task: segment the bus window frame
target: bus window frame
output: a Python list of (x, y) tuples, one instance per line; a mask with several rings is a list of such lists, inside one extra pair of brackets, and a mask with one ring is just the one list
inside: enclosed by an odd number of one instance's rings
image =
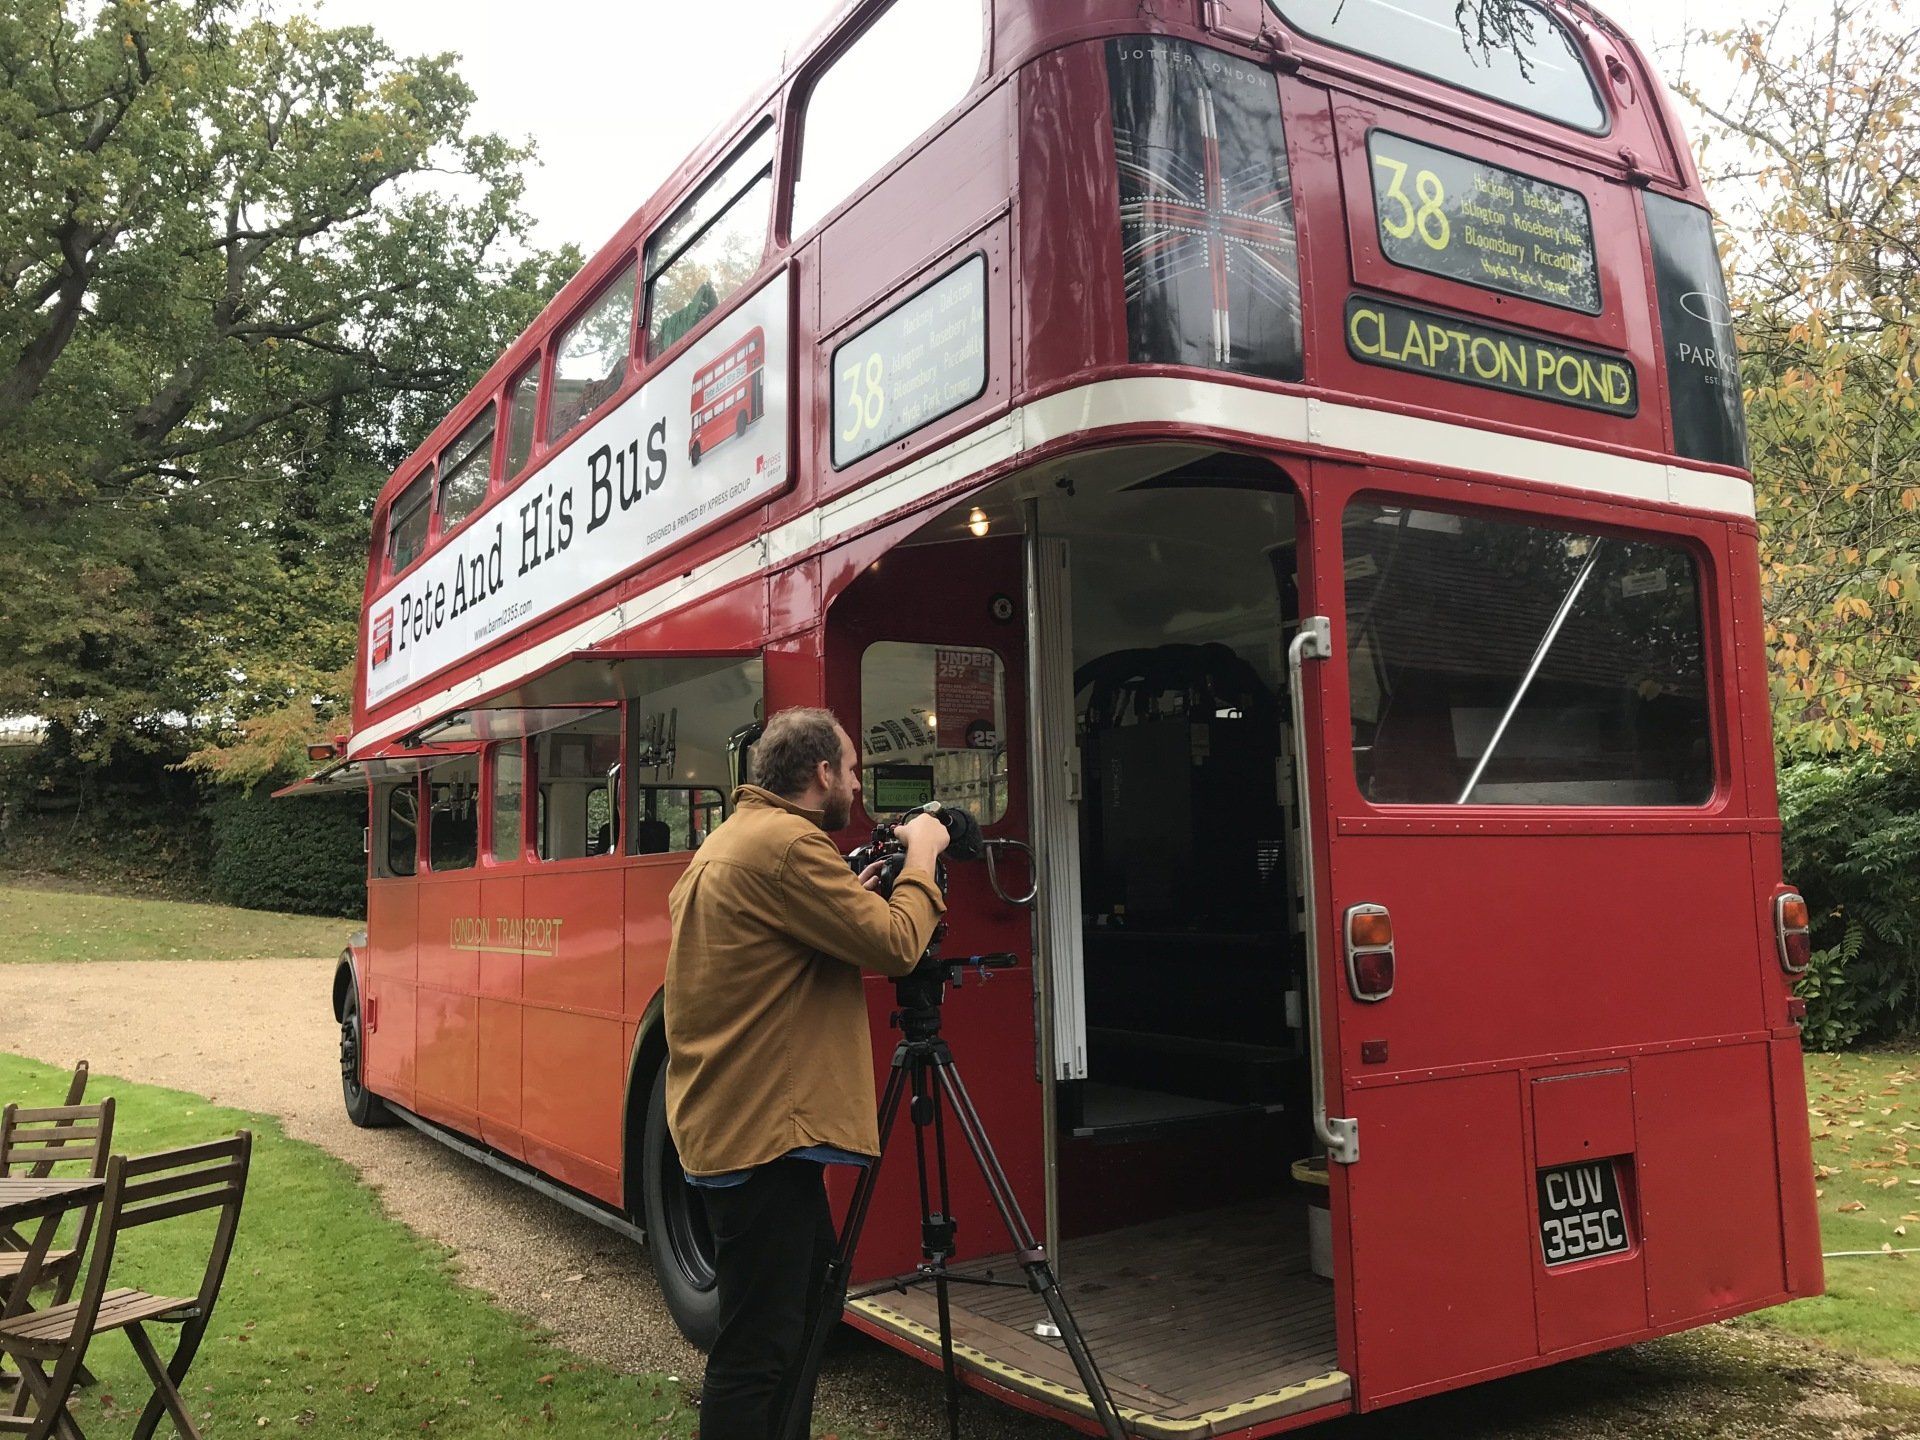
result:
[[(703, 168), (675, 197), (638, 243), (638, 280), (640, 288), (636, 298), (632, 352), (641, 372), (650, 372), (669, 362), (718, 318), (732, 309), (740, 297), (756, 292), (775, 261), (784, 258), (776, 239), (779, 208), (785, 183), (781, 121), (776, 109), (770, 106), (743, 126), (715, 161)], [(654, 282), (717, 226), (763, 177), (771, 187), (762, 246), (757, 265), (735, 290), (681, 335), (655, 353), (650, 349)], [(772, 137), (765, 166), (740, 182), (701, 227), (685, 237), (655, 270), (649, 256), (653, 241), (737, 161), (743, 160), (765, 132)]]
[(991, 6), (983, 0), (966, 0), (978, 7), (982, 27), (981, 64), (960, 100), (905, 144), (901, 150), (798, 235), (791, 230), (794, 183), (798, 175), (807, 111), (820, 80), (898, 1), (890, 0), (866, 13), (849, 15), (839, 31), (792, 76), (782, 119), (772, 231), (776, 248), (785, 252), (818, 238), (848, 211), (918, 155), (932, 138), (949, 130), (959, 118), (980, 102), (986, 85), (994, 72), (994, 32)]
[[(500, 492), (499, 475), (503, 465), (500, 419), (501, 406), (499, 394), (489, 394), (484, 403), (460, 425), (453, 438), (440, 448), (434, 459), (433, 540), (435, 545), (462, 530), (490, 507)], [(488, 440), (491, 450), (486, 471), (486, 485), (481, 497), (471, 510), (449, 527), (442, 524), (444, 492), (447, 479), (444, 460), (484, 416), (492, 416), (493, 428)]]
[[(528, 807), (526, 802), (528, 758), (527, 738), (521, 736), (492, 742), (484, 750), (480, 863), (481, 868), (502, 869), (526, 864), (528, 860)], [(512, 859), (502, 860), (496, 856), (494, 847), (495, 791), (498, 762), (502, 755), (516, 747), (521, 760), (519, 830), (517, 853)]]
[(626, 705), (619, 704), (596, 708), (614, 710), (618, 716), (616, 755), (618, 774), (612, 842), (608, 850), (599, 854), (552, 858), (541, 855), (540, 834), (542, 796), (540, 768), (540, 746), (534, 742), (568, 728), (562, 725), (524, 738), (522, 822), (522, 862), (539, 873), (558, 868), (581, 866), (599, 867), (631, 859), (624, 852), (623, 836), (628, 810), (629, 767), (625, 763), (627, 732)]
[[(778, 227), (782, 198), (787, 183), (785, 123), (777, 106), (770, 104), (740, 127), (715, 161), (704, 167), (673, 195), (636, 245), (641, 289), (635, 306), (634, 353), (641, 384), (676, 361), (682, 352), (731, 314), (743, 300), (756, 294), (788, 260), (787, 247), (779, 238)], [(763, 126), (772, 126), (775, 138), (768, 176), (773, 187), (765, 242), (758, 267), (733, 293), (656, 355), (647, 352), (651, 313), (651, 283), (647, 278), (646, 250), (653, 239), (732, 159), (742, 154)], [(676, 259), (726, 213), (724, 207), (676, 252)], [(752, 185), (748, 184), (734, 195), (734, 202)]]
[[(418, 882), (427, 871), (425, 844), (426, 825), (421, 811), (423, 790), (422, 771), (415, 771), (400, 781), (372, 781), (373, 794), (380, 802), (373, 808), (373, 845), (370, 852), (370, 880), (397, 883)], [(388, 837), (388, 818), (392, 795), (409, 785), (414, 789), (416, 811), (414, 826), (414, 858), (412, 872), (403, 875), (389, 872), (386, 858), (390, 852)]]
[[(382, 569), (388, 582), (398, 580), (421, 564), (436, 549), (438, 537), (435, 530), (438, 481), (438, 459), (436, 455), (429, 458), (396, 489), (386, 504), (378, 521), (383, 539), (381, 547)], [(427, 516), (427, 528), (419, 551), (401, 567), (394, 566), (394, 514), (401, 500), (423, 479), (426, 483), (424, 509)]]
[(563, 341), (631, 270), (636, 286), (641, 283), (642, 263), (637, 249), (630, 245), (623, 250), (608, 252), (608, 268), (589, 295), (543, 336), (541, 348), (542, 385), (537, 401), (536, 447), (521, 475), (529, 475), (546, 456), (561, 451), (595, 422), (635, 392), (643, 369), (633, 350), (636, 319), (642, 308), (638, 289), (630, 302), (623, 378), (596, 406), (577, 415), (560, 435), (550, 435), (552, 403), (557, 381), (557, 365)]
[[(1645, 274), (1644, 241), (1638, 234), (1638, 217), (1619, 213), (1618, 206), (1633, 200), (1586, 168), (1533, 151), (1517, 152), (1475, 132), (1447, 127), (1397, 104), (1360, 97), (1345, 97), (1334, 115), (1336, 169), (1343, 197), (1339, 213), (1347, 231), (1347, 256), (1356, 286), (1408, 304), (1437, 306), (1493, 326), (1531, 330), (1631, 355), (1634, 338), (1627, 326), (1631, 286)], [(1519, 173), (1580, 194), (1587, 206), (1595, 254), (1595, 278), (1603, 300), (1599, 314), (1553, 305), (1534, 298), (1403, 265), (1385, 254), (1371, 172), (1371, 140), (1377, 130), (1469, 161)], [(1610, 254), (1607, 237), (1631, 231), (1635, 247)], [(1640, 371), (1641, 406), (1645, 409), (1648, 374)]]
[(1290, 39), (1305, 41), (1360, 60), (1394, 75), (1411, 76), (1456, 97), (1466, 97), (1464, 108), (1471, 114), (1476, 100), (1552, 125), (1569, 134), (1600, 142), (1611, 138), (1618, 125), (1618, 111), (1598, 78), (1605, 70), (1604, 60), (1591, 48), (1586, 34), (1562, 21), (1536, 0), (1520, 0), (1566, 36), (1579, 59), (1605, 123), (1597, 129), (1580, 126), (1567, 120), (1455, 82), (1305, 29), (1283, 11), (1280, 0), (1259, 0), (1269, 15), (1285, 26)]
[[(1740, 678), (1724, 657), (1733, 629), (1728, 609), (1732, 577), (1723, 573), (1706, 535), (1720, 523), (1597, 500), (1572, 500), (1481, 480), (1469, 484), (1416, 473), (1375, 470), (1353, 485), (1323, 491), (1318, 500), (1316, 551), (1322, 551), (1319, 612), (1336, 616), (1334, 656), (1327, 664), (1321, 755), (1333, 815), (1356, 818), (1368, 833), (1425, 834), (1509, 834), (1683, 831), (1742, 828), (1744, 743), (1737, 732), (1741, 697), (1727, 692)], [(1681, 805), (1614, 805), (1374, 802), (1362, 793), (1352, 750), (1352, 697), (1348, 667), (1351, 643), (1345, 597), (1344, 518), (1349, 507), (1361, 503), (1400, 505), (1488, 520), (1662, 545), (1685, 552), (1695, 570), (1712, 787), (1700, 802)]]

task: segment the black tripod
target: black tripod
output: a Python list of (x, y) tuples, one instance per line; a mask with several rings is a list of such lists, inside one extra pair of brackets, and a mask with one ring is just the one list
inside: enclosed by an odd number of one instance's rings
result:
[[(953, 1254), (956, 1224), (951, 1214), (944, 1115), (949, 1106), (1015, 1246), (1015, 1256), (1032, 1291), (1041, 1297), (1087, 1391), (1095, 1415), (1110, 1440), (1127, 1440), (1105, 1383), (1069, 1310), (1044, 1250), (1028, 1224), (965, 1087), (948, 1044), (941, 1036), (941, 1005), (947, 986), (965, 964), (994, 969), (1015, 963), (1013, 955), (986, 955), (951, 961), (940, 959), (937, 949), (947, 927), (941, 923), (915, 971), (894, 981), (900, 1006), (892, 1021), (904, 1036), (895, 1049), (878, 1116), (881, 1156), (861, 1174), (817, 1304), (807, 1322), (802, 1367), (780, 1431), (787, 1440), (807, 1440), (803, 1397), (810, 1394), (821, 1365), (828, 1336), (844, 1310), (852, 1264), (903, 1096), (910, 1094), (909, 1113), (914, 1127), (924, 1261), (918, 1275), (935, 1284), (950, 1436), (958, 1440), (960, 1384), (954, 1354), (948, 1290), (952, 1283), (1009, 1284), (950, 1274), (946, 1263)], [(929, 1175), (927, 1130), (932, 1129), (933, 1167)]]

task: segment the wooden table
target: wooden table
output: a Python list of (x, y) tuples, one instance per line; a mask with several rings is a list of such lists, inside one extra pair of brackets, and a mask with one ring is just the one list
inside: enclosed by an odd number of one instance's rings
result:
[(100, 1197), (105, 1187), (104, 1178), (84, 1177), (65, 1178), (0, 1177), (0, 1225), (17, 1225), (55, 1215)]

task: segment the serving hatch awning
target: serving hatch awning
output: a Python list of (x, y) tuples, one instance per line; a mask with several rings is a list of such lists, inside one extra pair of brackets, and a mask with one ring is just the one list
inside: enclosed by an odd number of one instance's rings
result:
[[(539, 734), (579, 719), (593, 710), (725, 671), (758, 654), (758, 649), (703, 649), (697, 652), (651, 649), (607, 648), (574, 651), (532, 675), (458, 698), (438, 715), (407, 732), (400, 744), (440, 746), (483, 743)], [(348, 758), (352, 761), (384, 756), (395, 748), (392, 740)]]
[(434, 743), (417, 746), (393, 745), (385, 746), (364, 757), (334, 761), (307, 777), (272, 792), (272, 798), (276, 799), (324, 793), (340, 793), (361, 788), (373, 781), (414, 774), (447, 761), (478, 753), (481, 747), (478, 743)]

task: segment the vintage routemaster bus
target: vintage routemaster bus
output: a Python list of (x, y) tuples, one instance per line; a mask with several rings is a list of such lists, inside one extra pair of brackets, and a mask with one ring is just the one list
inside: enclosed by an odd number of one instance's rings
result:
[[(1802, 908), (1782, 880), (1753, 515), (1732, 334), (1708, 211), (1674, 110), (1638, 49), (1589, 4), (1523, 0), (1508, 38), (1463, 38), (1448, 0), (858, 0), (630, 220), (394, 476), (376, 505), (352, 731), (325, 782), (366, 786), (371, 806), (368, 931), (342, 959), (334, 989), (347, 1103), (359, 1123), (401, 1117), (649, 1244), (666, 1304), (696, 1341), (712, 1330), (710, 1242), (663, 1125), (661, 996), (669, 889), (750, 770), (756, 723), (786, 705), (831, 705), (863, 744), (865, 802), (846, 847), (879, 815), (937, 797), (977, 815), (1000, 863), (954, 867), (948, 953), (1014, 951), (1021, 964), (949, 999), (945, 1026), (1019, 1199), (1038, 1223), (1129, 1428), (1148, 1437), (1270, 1433), (1702, 1324), (1822, 1288), (1793, 977), (1806, 958)], [(1025, 1289), (959, 1287), (958, 1356), (970, 1385), (1087, 1428), (1087, 1397)], [(910, 1163), (886, 1167), (846, 1320), (908, 1352), (935, 1349)], [(964, 1165), (956, 1174), (961, 1259), (975, 1274), (1013, 1270), (987, 1195)], [(709, 445), (700, 399), (755, 334), (754, 421)], [(887, 1064), (892, 988), (872, 983), (876, 1060)]]

